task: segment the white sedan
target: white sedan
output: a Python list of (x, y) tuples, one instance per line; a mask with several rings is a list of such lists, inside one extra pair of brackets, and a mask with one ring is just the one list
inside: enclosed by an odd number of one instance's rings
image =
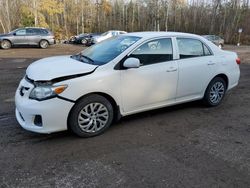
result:
[(25, 129), (40, 133), (50, 133), (70, 129), (80, 137), (89, 137), (101, 134), (110, 126), (113, 121), (123, 116), (163, 107), (196, 100), (203, 100), (206, 105), (215, 106), (220, 104), (226, 92), (238, 84), (240, 73), (239, 67), (240, 61), (236, 53), (222, 50), (201, 36), (186, 33), (168, 32), (139, 32), (120, 35), (104, 41), (84, 50), (76, 55), (51, 57), (39, 60), (30, 65), (27, 69), (25, 77), (21, 81), (15, 94), (16, 110), (16, 117), (21, 126)]

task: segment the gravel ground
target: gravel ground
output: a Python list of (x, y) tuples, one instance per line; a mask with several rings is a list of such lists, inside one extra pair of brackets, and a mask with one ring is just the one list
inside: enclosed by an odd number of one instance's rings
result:
[(113, 126), (101, 136), (88, 139), (81, 139), (66, 131), (48, 135), (40, 135), (23, 130), (16, 121), (14, 115), (14, 92), (28, 65), (36, 59), (53, 55), (70, 54), (80, 51), (84, 47), (69, 45), (57, 45), (44, 50), (37, 48), (18, 48), (7, 50), (0, 50), (0, 187), (101, 187), (120, 187), (142, 188), (165, 187), (199, 187), (204, 188), (223, 187), (227, 188), (234, 187), (250, 187), (250, 75), (250, 46), (244, 46), (238, 47), (226, 45), (225, 49), (236, 51), (242, 59), (240, 83), (238, 87), (229, 92), (221, 105), (215, 108), (207, 108), (198, 102), (189, 103), (138, 114), (124, 118)]

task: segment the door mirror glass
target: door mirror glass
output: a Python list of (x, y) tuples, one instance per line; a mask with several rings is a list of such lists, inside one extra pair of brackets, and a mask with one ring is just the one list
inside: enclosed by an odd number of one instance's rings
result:
[(123, 64), (124, 67), (129, 68), (136, 68), (140, 67), (140, 60), (136, 58), (131, 57), (127, 59), (126, 59)]

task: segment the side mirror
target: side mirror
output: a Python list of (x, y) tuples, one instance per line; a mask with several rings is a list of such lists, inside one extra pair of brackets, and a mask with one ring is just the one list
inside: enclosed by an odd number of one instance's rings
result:
[(140, 60), (136, 58), (131, 57), (127, 59), (126, 59), (123, 64), (124, 67), (129, 68), (139, 68), (140, 66)]
[(16, 33), (13, 33), (14, 36), (16, 36)]

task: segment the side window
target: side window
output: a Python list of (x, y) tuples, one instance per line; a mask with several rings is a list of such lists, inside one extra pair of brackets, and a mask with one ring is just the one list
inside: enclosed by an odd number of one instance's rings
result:
[(179, 50), (180, 59), (196, 57), (208, 55), (212, 55), (211, 54), (207, 47), (200, 41), (196, 39), (186, 38), (177, 38), (177, 42)]
[(28, 35), (36, 35), (36, 33), (34, 29), (28, 29), (26, 30), (27, 34)]
[(170, 38), (164, 38), (166, 39), (161, 39), (153, 40), (142, 45), (135, 50), (130, 56), (130, 57), (134, 57), (139, 59), (141, 64), (143, 65), (147, 65), (157, 63), (173, 60), (173, 55), (172, 42)]
[(21, 29), (17, 31), (16, 30), (16, 35), (19, 36), (27, 35), (26, 34), (26, 29)]
[(215, 40), (220, 40), (220, 37), (219, 36), (215, 36)]

